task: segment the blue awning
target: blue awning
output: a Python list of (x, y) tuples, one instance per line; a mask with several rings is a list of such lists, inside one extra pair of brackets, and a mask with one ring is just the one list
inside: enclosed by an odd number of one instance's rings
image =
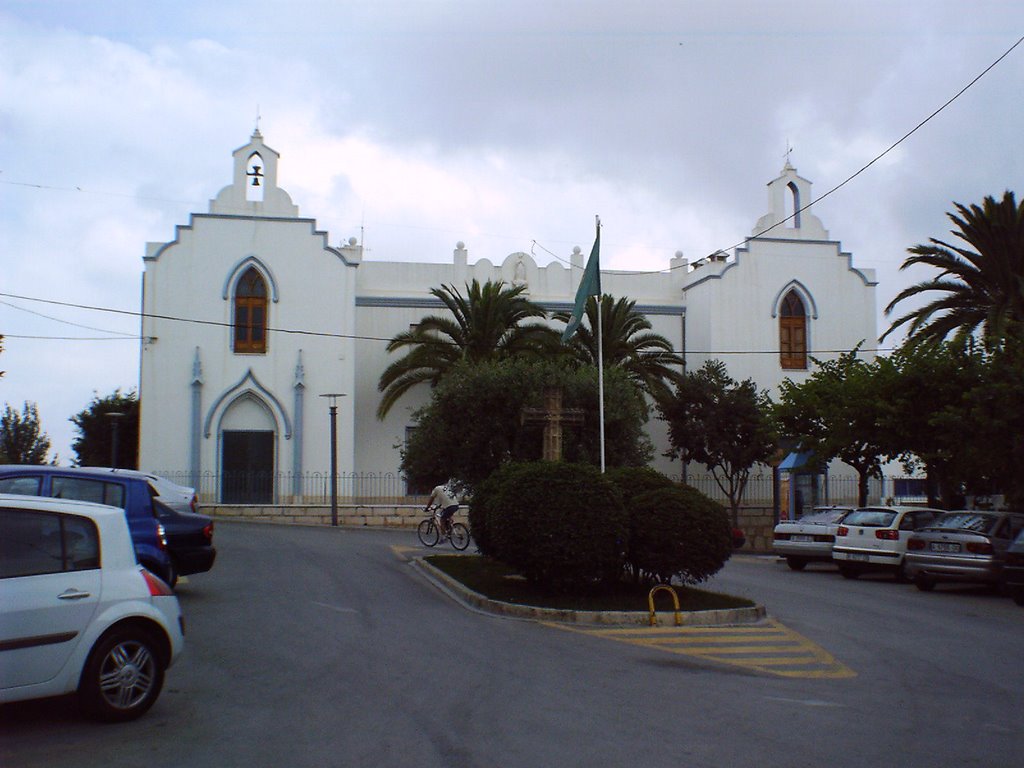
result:
[(779, 470), (786, 471), (791, 471), (796, 470), (804, 466), (809, 462), (813, 455), (813, 451), (807, 451), (805, 452), (791, 452), (779, 465)]

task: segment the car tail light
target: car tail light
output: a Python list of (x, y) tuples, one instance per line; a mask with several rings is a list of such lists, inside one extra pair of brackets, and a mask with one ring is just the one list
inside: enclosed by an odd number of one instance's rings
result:
[(1020, 566), (1024, 566), (1024, 553), (1009, 553), (1006, 557), (1006, 565)]
[(972, 554), (989, 555), (993, 553), (993, 547), (990, 542), (984, 541), (986, 542), (966, 542), (966, 550)]
[(146, 582), (151, 596), (171, 596), (174, 594), (170, 587), (161, 579), (146, 569), (142, 569), (141, 573)]
[(925, 540), (918, 538), (910, 538), (907, 543), (907, 549), (915, 551), (924, 549), (925, 545)]
[(875, 538), (883, 540), (890, 540), (895, 541), (899, 540), (899, 531), (895, 529), (881, 529), (875, 531)]
[(212, 541), (214, 529), (214, 524), (212, 520), (210, 523), (205, 526), (202, 530), (202, 534), (207, 541)]
[(774, 532), (773, 535), (774, 540), (789, 540), (791, 535), (784, 533)]
[(849, 529), (845, 526), (839, 526), (835, 535), (844, 537), (849, 534)]

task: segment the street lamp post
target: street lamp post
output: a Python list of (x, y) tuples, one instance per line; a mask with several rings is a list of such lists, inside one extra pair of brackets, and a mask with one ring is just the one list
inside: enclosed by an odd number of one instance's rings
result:
[(331, 393), (319, 395), (329, 400), (330, 437), (331, 507), (331, 524), (336, 527), (338, 523), (337, 467), (337, 398), (344, 397), (346, 393)]
[(117, 468), (119, 440), (119, 421), (128, 414), (121, 412), (107, 412), (104, 417), (111, 419), (111, 468)]

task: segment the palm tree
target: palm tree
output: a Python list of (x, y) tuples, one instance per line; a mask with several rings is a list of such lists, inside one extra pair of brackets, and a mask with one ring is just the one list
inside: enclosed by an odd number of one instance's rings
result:
[(969, 208), (955, 202), (959, 216), (951, 213), (946, 214), (957, 228), (951, 232), (968, 246), (958, 247), (933, 238), (929, 244), (920, 244), (907, 250), (912, 254), (901, 266), (902, 270), (916, 264), (924, 264), (940, 270), (939, 276), (903, 289), (885, 309), (887, 316), (899, 302), (929, 291), (941, 291), (943, 295), (895, 320), (880, 340), (909, 321), (909, 338), (942, 342), (951, 332), (955, 341), (962, 341), (981, 329), (981, 338), (989, 345), (998, 347), (1009, 338), (1024, 340), (1024, 202), (1018, 205), (1012, 192), (1006, 191), (1000, 203), (991, 196), (985, 197), (982, 208), (974, 204)]
[[(621, 367), (639, 388), (657, 401), (671, 395), (670, 383), (679, 379), (684, 361), (666, 338), (651, 331), (652, 326), (645, 316), (635, 310), (635, 301), (603, 294), (600, 302), (603, 361), (604, 365)], [(570, 353), (582, 364), (596, 365), (598, 357), (597, 328), (597, 302), (588, 301), (586, 307), (586, 323), (581, 324), (570, 342)], [(554, 319), (569, 322), (570, 312), (561, 311), (553, 314)]]
[(452, 316), (427, 316), (409, 331), (398, 334), (388, 342), (387, 352), (408, 348), (407, 354), (389, 365), (381, 375), (378, 386), (383, 395), (377, 410), (378, 418), (383, 419), (397, 400), (412, 388), (421, 383), (436, 384), (455, 363), (463, 360), (477, 362), (511, 356), (536, 354), (557, 346), (558, 334), (542, 323), (525, 323), (532, 318), (546, 318), (546, 311), (523, 296), (526, 286), (506, 287), (502, 281), (481, 284), (475, 278), (466, 288), (465, 298), (454, 286), (444, 285), (429, 292), (444, 304)]

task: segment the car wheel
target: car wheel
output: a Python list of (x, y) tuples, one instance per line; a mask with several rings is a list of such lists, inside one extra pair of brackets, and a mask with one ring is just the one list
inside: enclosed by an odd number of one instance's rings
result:
[(923, 574), (919, 574), (915, 577), (914, 582), (915, 586), (921, 591), (928, 592), (934, 590), (936, 583), (933, 579), (929, 578)]
[(850, 579), (857, 579), (860, 574), (859, 570), (857, 567), (845, 564), (838, 565), (839, 571), (843, 578)]
[(807, 566), (807, 561), (798, 557), (790, 556), (786, 558), (787, 565), (790, 569), (796, 571), (801, 571)]
[(908, 581), (905, 561), (901, 561), (899, 565), (897, 566), (894, 577), (897, 582), (904, 583)]
[(110, 722), (123, 722), (138, 718), (150, 709), (160, 694), (164, 679), (164, 669), (157, 643), (149, 633), (137, 627), (116, 628), (102, 637), (91, 651), (83, 671), (78, 691), (79, 699), (85, 711), (96, 718)]

